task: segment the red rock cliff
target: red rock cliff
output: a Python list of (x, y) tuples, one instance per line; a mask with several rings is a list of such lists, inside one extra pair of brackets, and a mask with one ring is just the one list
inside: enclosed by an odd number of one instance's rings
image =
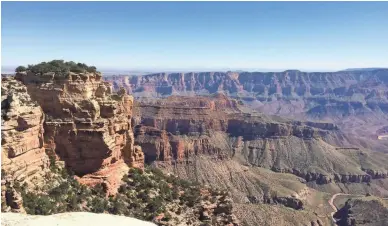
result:
[(113, 94), (110, 83), (101, 81), (101, 73), (70, 73), (67, 77), (58, 76), (53, 73), (47, 73), (43, 75), (37, 75), (30, 73), (19, 73), (15, 76), (26, 85), (33, 100), (37, 101), (46, 115), (45, 128), (45, 142), (47, 150), (55, 152), (59, 158), (64, 161), (67, 167), (74, 171), (76, 175), (81, 176), (81, 182), (88, 184), (93, 184), (104, 182), (110, 192), (114, 192), (123, 174), (127, 172), (127, 165), (134, 167), (143, 167), (144, 161), (143, 154), (139, 146), (134, 146), (134, 138), (131, 126), (131, 121), (133, 102), (133, 97), (128, 95), (125, 90), (120, 90), (117, 94)]

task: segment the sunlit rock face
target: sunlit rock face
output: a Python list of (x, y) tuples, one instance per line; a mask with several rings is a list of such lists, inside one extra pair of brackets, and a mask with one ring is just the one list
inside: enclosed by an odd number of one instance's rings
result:
[(30, 73), (17, 73), (16, 78), (24, 83), (32, 99), (40, 105), (45, 115), (44, 132), (44, 144), (48, 153), (55, 153), (58, 158), (65, 162), (67, 168), (71, 169), (76, 175), (80, 176), (80, 181), (91, 185), (103, 182), (110, 193), (114, 193), (123, 174), (127, 172), (128, 166), (143, 168), (144, 158), (140, 147), (134, 145), (134, 138), (131, 124), (133, 97), (128, 95), (125, 90), (120, 90), (113, 95), (110, 83), (102, 81), (100, 73), (71, 73), (66, 76), (60, 76), (53, 73), (38, 75)]
[(47, 168), (49, 162), (43, 146), (43, 130), (44, 115), (42, 109), (37, 103), (33, 101), (27, 92), (27, 88), (20, 82), (11, 77), (3, 77), (1, 86), (2, 110), (2, 123), (1, 127), (2, 137), (2, 155), (1, 159), (2, 169), (8, 175), (15, 179), (22, 180), (31, 178), (35, 175), (42, 173), (42, 169)]

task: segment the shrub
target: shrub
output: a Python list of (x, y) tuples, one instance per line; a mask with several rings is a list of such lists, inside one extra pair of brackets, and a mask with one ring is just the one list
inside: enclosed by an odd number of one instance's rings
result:
[(155, 178), (164, 178), (165, 176), (161, 170), (157, 168), (151, 168), (151, 172), (157, 177)]
[(15, 72), (22, 72), (27, 70), (27, 68), (23, 66), (18, 66), (15, 70)]
[(54, 203), (50, 201), (49, 197), (44, 195), (36, 195), (32, 193), (28, 193), (26, 194), (22, 194), (24, 206), (29, 214), (42, 215), (47, 215), (53, 213), (52, 210), (56, 209)]
[(164, 210), (163, 205), (163, 200), (159, 197), (157, 197), (153, 199), (147, 204), (146, 208), (152, 213), (160, 213)]
[(23, 66), (19, 66), (15, 71), (17, 72), (26, 71), (30, 71), (36, 74), (40, 74), (40, 75), (44, 74), (48, 72), (55, 72), (59, 77), (63, 77), (69, 74), (69, 72), (81, 73), (88, 72), (97, 72), (96, 67), (94, 66), (89, 66), (83, 63), (76, 63), (72, 61), (66, 62), (63, 60), (53, 60), (49, 62), (42, 62), (38, 64), (34, 65), (28, 65), (27, 69)]
[(127, 209), (125, 204), (121, 199), (120, 195), (116, 195), (118, 196), (112, 200), (111, 203), (111, 207), (109, 211), (110, 213), (118, 215), (123, 214), (125, 213)]
[(92, 200), (91, 206), (92, 208), (91, 207), (92, 212), (97, 213), (102, 213), (106, 210), (108, 206), (108, 202), (102, 198), (98, 197), (94, 197)]

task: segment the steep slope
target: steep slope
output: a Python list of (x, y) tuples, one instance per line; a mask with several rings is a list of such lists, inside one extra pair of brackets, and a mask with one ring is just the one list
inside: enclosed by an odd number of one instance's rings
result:
[(290, 174), (278, 173), (262, 168), (245, 166), (234, 159), (215, 159), (209, 156), (202, 155), (197, 157), (192, 158), (190, 163), (184, 163), (172, 165), (164, 162), (154, 162), (155, 166), (166, 172), (172, 173), (182, 178), (191, 180), (215, 188), (228, 190), (232, 195), (234, 202), (234, 213), (241, 222), (246, 225), (329, 225), (329, 220), (328, 215), (330, 208), (326, 205), (327, 201), (323, 194), (307, 187), (306, 184), (302, 183), (302, 179)]

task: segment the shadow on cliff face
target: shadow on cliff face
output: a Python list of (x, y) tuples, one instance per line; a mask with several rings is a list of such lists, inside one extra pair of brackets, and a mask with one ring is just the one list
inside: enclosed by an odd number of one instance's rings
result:
[(60, 136), (55, 138), (56, 148), (56, 154), (59, 156), (60, 160), (65, 162), (67, 168), (73, 171), (77, 176), (83, 176), (90, 173), (97, 172), (103, 166), (104, 158), (109, 157), (111, 153), (109, 150), (103, 148), (104, 144), (90, 145), (94, 142), (90, 140), (88, 144), (82, 143), (83, 145), (78, 144), (81, 141), (77, 141), (76, 137), (71, 138), (71, 136), (67, 138), (67, 140), (65, 136)]
[(145, 144), (141, 146), (145, 157), (145, 164), (150, 164), (159, 158), (160, 153), (159, 152), (155, 147), (155, 145), (149, 144)]

